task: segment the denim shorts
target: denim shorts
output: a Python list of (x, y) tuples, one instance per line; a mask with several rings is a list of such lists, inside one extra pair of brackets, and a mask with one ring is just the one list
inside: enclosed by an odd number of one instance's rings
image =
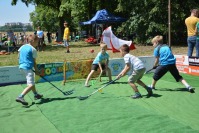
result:
[(67, 46), (69, 46), (69, 42), (68, 41), (64, 39), (64, 44), (65, 48)]

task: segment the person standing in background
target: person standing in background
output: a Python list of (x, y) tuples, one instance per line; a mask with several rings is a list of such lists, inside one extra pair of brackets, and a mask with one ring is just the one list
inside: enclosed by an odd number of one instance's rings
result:
[(69, 41), (70, 31), (68, 27), (68, 23), (66, 22), (64, 22), (64, 28), (65, 26), (63, 39), (64, 43), (64, 47), (65, 46), (67, 51), (66, 52), (66, 53), (70, 53), (69, 48)]
[(97, 35), (96, 40), (97, 38), (97, 43), (100, 43), (101, 41), (102, 31), (100, 26), (97, 26)]
[(44, 40), (43, 41), (44, 37), (44, 32), (42, 31), (40, 26), (39, 25), (37, 32), (38, 40), (39, 38), (38, 43), (37, 50), (40, 51), (40, 50), (44, 51), (44, 42), (43, 44)]
[(188, 51), (187, 55), (190, 57), (191, 55), (192, 57), (194, 47), (196, 47), (196, 51), (199, 49), (198, 45), (197, 47), (196, 44), (196, 34), (195, 30), (197, 22), (199, 22), (198, 13), (199, 15), (199, 10), (197, 9), (192, 9), (191, 11), (191, 15), (187, 18), (185, 20), (185, 25), (186, 23), (188, 38), (187, 36)]
[(199, 22), (197, 22), (195, 31), (196, 33), (196, 57), (199, 57)]
[(48, 43), (51, 43), (51, 33), (48, 31), (47, 33)]

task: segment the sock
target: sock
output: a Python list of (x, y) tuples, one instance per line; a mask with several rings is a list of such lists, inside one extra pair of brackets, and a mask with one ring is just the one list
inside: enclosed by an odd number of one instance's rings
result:
[(149, 86), (153, 89), (155, 89), (155, 87), (152, 87), (152, 84)]
[(17, 97), (23, 98), (24, 96), (25, 95), (21, 94)]
[(191, 86), (190, 85), (186, 83), (184, 84), (187, 89)]

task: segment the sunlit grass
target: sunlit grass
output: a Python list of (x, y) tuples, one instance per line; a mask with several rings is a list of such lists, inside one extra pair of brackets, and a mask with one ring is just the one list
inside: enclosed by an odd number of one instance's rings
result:
[[(44, 52), (38, 52), (37, 63), (46, 63), (59, 62), (63, 62), (64, 60), (68, 61), (72, 61), (90, 59), (95, 58), (95, 57), (100, 50), (99, 44), (90, 44), (86, 43), (83, 41), (80, 41), (76, 42), (70, 42), (70, 53), (64, 53), (66, 52), (66, 48), (62, 46), (50, 45), (48, 44)], [(0, 66), (13, 66), (18, 65), (18, 55), (16, 51), (14, 54), (12, 53), (9, 55), (0, 55)], [(136, 49), (131, 51), (130, 53), (136, 56), (152, 56), (153, 54), (153, 49), (152, 45), (149, 46), (135, 45)], [(176, 46), (171, 48), (174, 54), (181, 54), (186, 55), (187, 51), (187, 47), (178, 47)], [(121, 57), (120, 53), (113, 53), (112, 51), (108, 50), (108, 52), (110, 56), (110, 58), (121, 58)], [(94, 51), (94, 53), (89, 52), (92, 48)]]

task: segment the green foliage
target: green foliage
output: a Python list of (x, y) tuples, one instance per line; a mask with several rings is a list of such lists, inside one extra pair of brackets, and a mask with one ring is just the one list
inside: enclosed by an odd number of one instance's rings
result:
[[(118, 30), (122, 31), (127, 35), (131, 34), (136, 32), (138, 36), (136, 40), (139, 43), (146, 43), (150, 42), (150, 38), (158, 34), (164, 35), (167, 40), (168, 28), (168, 0), (142, 0), (144, 1), (136, 0), (50, 0), (20, 0), (27, 5), (30, 4), (34, 4), (38, 6), (39, 9), (42, 6), (41, 10), (37, 9), (41, 12), (36, 11), (38, 14), (36, 18), (34, 18), (36, 14), (32, 14), (32, 19), (34, 26), (38, 23), (36, 20), (46, 29), (50, 29), (47, 27), (56, 27), (57, 24), (63, 30), (63, 24), (64, 20), (68, 21), (70, 25), (70, 30), (75, 31), (86, 28), (85, 29), (92, 31), (92, 27), (88, 26), (80, 27), (79, 22), (90, 20), (95, 14), (97, 10), (102, 9), (106, 9), (110, 12), (114, 14), (129, 19), (124, 23), (120, 25), (119, 23), (120, 27), (115, 26)], [(185, 18), (190, 15), (190, 9), (197, 8), (198, 0), (186, 1), (172, 0), (171, 3), (171, 38), (172, 44), (186, 44), (186, 27), (184, 22)], [(48, 12), (52, 12), (48, 14), (57, 19), (52, 20), (50, 16), (46, 17)], [(18, 0), (12, 0), (12, 5), (16, 4)], [(49, 7), (51, 11), (47, 10)], [(48, 22), (48, 24), (45, 23)]]
[(35, 31), (38, 26), (39, 26), (44, 30), (46, 31), (55, 32), (58, 28), (59, 27), (58, 22), (57, 12), (50, 8), (45, 6), (40, 5), (38, 6), (37, 6), (35, 11), (30, 14), (30, 19), (33, 23), (33, 25), (35, 29)]
[(12, 29), (13, 32), (20, 32), (29, 31), (33, 31), (33, 27), (30, 25), (25, 26), (19, 25), (14, 25), (10, 26), (4, 25), (6, 26), (0, 26), (0, 30), (1, 32), (5, 32), (9, 30), (10, 29)]

